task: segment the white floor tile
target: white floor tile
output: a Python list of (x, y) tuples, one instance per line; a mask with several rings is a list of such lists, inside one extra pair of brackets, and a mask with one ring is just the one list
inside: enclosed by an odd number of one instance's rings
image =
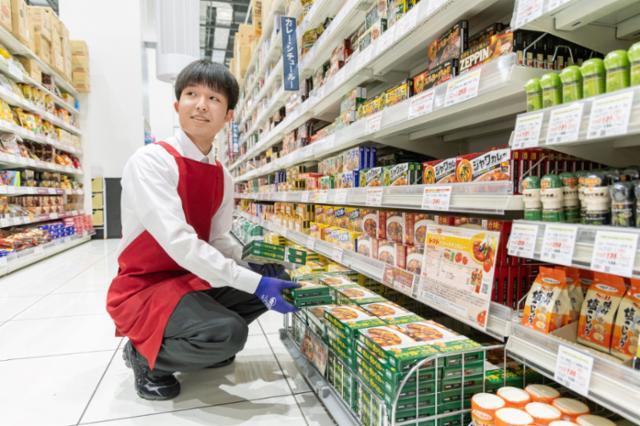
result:
[(84, 315), (98, 315), (106, 313), (106, 291), (101, 292), (83, 293), (53, 294), (46, 296), (20, 314), (13, 318), (14, 320), (51, 318)]
[[(86, 412), (83, 422), (89, 422), (168, 412), (185, 409), (256, 399), (291, 395), (289, 388), (270, 350), (264, 350), (268, 347), (264, 336), (249, 336), (244, 350), (238, 354), (235, 363), (227, 367), (177, 375), (183, 388), (180, 396), (172, 401), (155, 402), (142, 400), (137, 397), (133, 385), (133, 374), (120, 359), (120, 353), (117, 360), (112, 363)], [(208, 424), (221, 424), (212, 421)]]
[(258, 320), (260, 323), (265, 334), (274, 334), (279, 333), (280, 328), (283, 328), (283, 315), (277, 312), (273, 311), (268, 311), (259, 317)]
[(305, 421), (295, 400), (292, 396), (240, 402), (203, 408), (185, 410), (162, 414), (158, 414), (100, 423), (106, 426), (153, 426), (198, 425), (232, 425), (236, 426), (247, 425), (273, 426), (288, 425), (304, 425)]
[(21, 312), (39, 300), (43, 296), (28, 296), (24, 297), (0, 297), (0, 322), (8, 320), (17, 314)]
[(313, 392), (295, 395), (295, 397), (300, 407), (309, 426), (333, 426), (336, 424), (329, 414), (327, 412), (325, 408)]
[(294, 394), (297, 393), (302, 393), (312, 391), (304, 378), (297, 368), (295, 363), (288, 350), (283, 344), (280, 338), (279, 334), (269, 334), (267, 337), (272, 349), (275, 354), (289, 384)]
[(106, 313), (101, 315), (75, 317), (53, 318), (42, 320), (17, 320), (9, 321), (0, 326), (0, 360), (19, 358), (65, 354), (116, 349), (121, 339), (115, 337), (113, 323)]
[(0, 375), (2, 382), (0, 389), (1, 408), (0, 413), (0, 425), (48, 425), (52, 426), (76, 424), (108, 364), (113, 352), (103, 352), (53, 357), (17, 360), (0, 362)]

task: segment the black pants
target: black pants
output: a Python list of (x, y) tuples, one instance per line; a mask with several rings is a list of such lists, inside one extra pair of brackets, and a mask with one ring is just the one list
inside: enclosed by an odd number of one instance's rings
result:
[[(244, 348), (248, 334), (248, 325), (267, 310), (265, 306), (255, 295), (243, 292), (230, 287), (222, 287), (203, 291), (191, 292), (182, 297), (168, 321), (153, 373), (160, 375), (172, 373), (179, 371), (183, 372), (199, 370), (230, 358)], [(143, 357), (139, 356), (142, 362)]]

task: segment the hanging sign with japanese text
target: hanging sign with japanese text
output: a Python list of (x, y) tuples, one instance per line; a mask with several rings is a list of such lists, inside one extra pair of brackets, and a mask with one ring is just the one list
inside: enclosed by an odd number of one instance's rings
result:
[(284, 90), (287, 91), (299, 91), (298, 53), (296, 27), (296, 19), (292, 17), (281, 16), (281, 22), (283, 66), (284, 76), (283, 74)]

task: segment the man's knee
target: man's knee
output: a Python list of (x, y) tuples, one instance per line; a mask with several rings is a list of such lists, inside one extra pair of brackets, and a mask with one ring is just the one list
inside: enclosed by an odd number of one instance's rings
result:
[(227, 334), (227, 340), (229, 344), (229, 350), (235, 353), (244, 348), (248, 335), (248, 326), (245, 320), (239, 316), (235, 315), (231, 315), (226, 318), (224, 322), (223, 329)]

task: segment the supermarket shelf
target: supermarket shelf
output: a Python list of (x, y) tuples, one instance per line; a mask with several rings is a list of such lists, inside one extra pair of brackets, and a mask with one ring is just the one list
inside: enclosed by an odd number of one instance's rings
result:
[(0, 154), (0, 168), (26, 168), (50, 171), (81, 176), (85, 173), (81, 170), (72, 167), (64, 166), (38, 160), (28, 159), (22, 157), (1, 153)]
[(80, 189), (66, 189), (58, 188), (36, 187), (19, 187), (7, 185), (0, 185), (0, 195), (20, 196), (21, 195), (84, 195), (84, 190)]
[[(277, 82), (281, 81), (283, 63), (282, 59), (280, 59), (267, 78), (263, 86), (260, 90), (258, 94), (252, 104), (248, 106), (248, 110), (244, 114), (245, 119), (241, 125), (244, 125), (244, 122), (251, 117), (253, 113), (260, 103), (260, 101), (271, 89), (273, 85)], [(250, 135), (255, 129), (245, 133), (245, 137)], [(257, 128), (257, 121), (255, 127), (253, 128)]]
[[(613, 232), (619, 232), (626, 235), (632, 234), (636, 234), (640, 235), (640, 229), (636, 228), (605, 226), (600, 226), (576, 224), (561, 224), (570, 227), (577, 228), (575, 249), (572, 260), (572, 266), (584, 269), (590, 269), (593, 253), (596, 234), (598, 230)], [(545, 227), (552, 224), (541, 222), (520, 220), (516, 220), (513, 225), (520, 224), (533, 225), (537, 227), (537, 238), (533, 256), (530, 258), (541, 261), (541, 256)], [(633, 272), (633, 277), (640, 278), (640, 250), (636, 250)]]
[(0, 228), (7, 228), (15, 226), (19, 226), (33, 224), (45, 222), (72, 217), (80, 215), (84, 215), (84, 211), (80, 210), (81, 211), (76, 210), (66, 213), (53, 213), (36, 216), (32, 218), (26, 217), (21, 217), (0, 219)]
[(353, 411), (346, 406), (344, 401), (336, 392), (323, 376), (305, 357), (290, 337), (285, 329), (280, 329), (280, 339), (292, 358), (296, 367), (305, 379), (321, 402), (333, 418), (336, 423), (341, 426), (358, 426), (362, 424), (354, 417)]
[[(640, 85), (626, 89), (585, 99), (578, 101), (519, 115), (517, 120), (527, 120), (542, 114), (542, 122), (538, 140), (527, 144), (530, 147), (536, 146), (555, 150), (582, 158), (612, 166), (621, 167), (635, 165), (640, 154), (640, 93)], [(546, 141), (552, 114), (582, 107), (582, 114), (576, 139), (570, 142), (552, 143)], [(622, 105), (625, 100), (630, 103), (630, 110), (620, 111), (629, 114), (627, 128), (613, 129), (607, 135), (603, 132), (594, 131), (590, 134), (590, 123), (593, 118), (604, 117), (598, 112), (603, 110), (593, 105), (613, 104)]]
[[(384, 272), (389, 266), (383, 262), (360, 254), (351, 250), (343, 250), (325, 241), (319, 240), (299, 232), (288, 230), (277, 224), (257, 218), (241, 211), (237, 211), (236, 214), (271, 231), (275, 232), (296, 243), (329, 258), (379, 282), (384, 283)], [(502, 341), (510, 334), (512, 310), (504, 306), (492, 302), (486, 331), (480, 330)], [(419, 276), (414, 275), (414, 289), (412, 293), (407, 295), (463, 323), (468, 323), (465, 319), (446, 310), (445, 306), (435, 304), (416, 298)]]
[[(414, 97), (387, 108), (372, 116), (359, 120), (327, 137), (283, 157), (265, 166), (250, 171), (234, 180), (238, 182), (271, 173), (298, 163), (330, 155), (370, 140), (377, 141), (393, 146), (396, 139), (413, 141), (413, 149), (439, 157), (447, 156), (442, 152), (446, 145), (439, 137), (432, 141), (416, 144), (415, 140), (458, 130), (476, 124), (514, 115), (524, 109), (524, 92), (522, 88), (525, 82), (531, 78), (543, 74), (542, 70), (522, 67), (515, 64), (515, 55), (508, 55), (497, 59), (472, 72), (465, 74), (437, 87), (430, 92), (433, 95), (428, 102), (431, 107), (422, 114), (415, 114), (416, 102), (423, 98)], [(257, 153), (273, 145), (291, 122), (297, 122), (294, 116), (290, 115), (267, 135), (251, 152)], [(451, 94), (463, 83), (475, 78), (479, 78), (477, 96), (455, 103), (455, 99)], [(454, 144), (450, 144), (451, 149), (455, 149)], [(451, 152), (452, 156), (458, 152)]]
[(33, 132), (22, 127), (0, 119), (0, 132), (12, 133), (24, 139), (51, 146), (59, 150), (67, 152), (78, 156), (82, 155), (82, 150), (62, 143), (50, 137), (36, 134)]
[(638, 37), (637, 33), (640, 28), (640, 20), (636, 17), (640, 12), (640, 4), (635, 0), (540, 0), (536, 1), (522, 0), (517, 0), (514, 9), (511, 27), (515, 29), (525, 29), (545, 32), (598, 51), (604, 53), (617, 49), (625, 49), (629, 47), (630, 41)]
[(43, 245), (31, 248), (0, 258), (0, 276), (3, 276), (56, 254), (89, 241), (92, 237), (88, 234), (65, 237)]
[(0, 43), (2, 44), (13, 54), (25, 56), (36, 61), (44, 73), (51, 75), (55, 78), (55, 83), (74, 96), (78, 95), (77, 90), (63, 77), (57, 72), (52, 69), (49, 64), (47, 64), (43, 61), (33, 52), (3, 27), (0, 30)]
[[(438, 0), (419, 3), (379, 38), (351, 60), (303, 103), (288, 115), (283, 122), (261, 140), (255, 147), (257, 155), (281, 140), (283, 136), (312, 118), (321, 116), (328, 111), (336, 109), (342, 97), (351, 90), (367, 81), (384, 78), (386, 73), (405, 68), (409, 71), (415, 64), (409, 60), (430, 42), (459, 20), (470, 17), (493, 5), (498, 0), (481, 0), (473, 2), (458, 0)], [(445, 126), (429, 126), (432, 135), (457, 129), (462, 126), (476, 124), (467, 122), (470, 117), (477, 116), (477, 122), (483, 122), (521, 112), (524, 108), (523, 85), (529, 78), (542, 75), (542, 71), (513, 66), (514, 58), (494, 61), (483, 68), (494, 66), (494, 70), (484, 72), (480, 82), (480, 93), (495, 89), (502, 89), (490, 100), (481, 95), (471, 101), (475, 104), (481, 103), (481, 109), (471, 114), (464, 114), (464, 121), (458, 117), (457, 123), (445, 119)], [(432, 120), (441, 123), (443, 117), (455, 113), (450, 110), (438, 113), (438, 95), (442, 95), (440, 101), (444, 102), (448, 84), (436, 89), (434, 113), (426, 115), (431, 119), (414, 120), (416, 127)], [(403, 111), (395, 107), (404, 104), (404, 113), (395, 130), (401, 136), (410, 132), (401, 124), (406, 122), (410, 100), (385, 110), (385, 114), (391, 114), (386, 110)], [(367, 134), (372, 140), (385, 134)], [(361, 137), (363, 129), (357, 128)], [(312, 61), (312, 57), (307, 57), (306, 61)], [(485, 104), (494, 101), (496, 105)], [(360, 141), (354, 141), (353, 146)], [(490, 75), (497, 71), (497, 75)], [(425, 137), (419, 134), (414, 136)]]
[(568, 330), (566, 338), (541, 333), (523, 326), (518, 323), (514, 323), (507, 344), (507, 350), (510, 355), (517, 357), (528, 366), (553, 379), (557, 361), (558, 348), (563, 345), (593, 357), (594, 361), (590, 382), (588, 398), (635, 423), (640, 425), (640, 410), (638, 410), (638, 401), (640, 401), (640, 371), (636, 371), (607, 355), (574, 343), (577, 327), (575, 322), (572, 330)]
[[(490, 215), (504, 215), (508, 213), (519, 213), (524, 209), (521, 195), (512, 195), (513, 183), (506, 181), (504, 182), (495, 182), (445, 185), (415, 185), (383, 187), (382, 203), (377, 207), (422, 210), (428, 210), (422, 208), (423, 193), (425, 188), (452, 187), (449, 212), (480, 213)], [(337, 189), (325, 191), (297, 191), (247, 194), (236, 194), (235, 197), (262, 201), (279, 201), (288, 202), (332, 204), (354, 206), (371, 206), (367, 202), (367, 193), (370, 188), (353, 188), (349, 189)]]

